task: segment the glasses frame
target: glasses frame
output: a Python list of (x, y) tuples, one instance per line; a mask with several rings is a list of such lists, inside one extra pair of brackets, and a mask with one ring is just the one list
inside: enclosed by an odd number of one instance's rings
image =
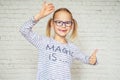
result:
[[(65, 27), (69, 27), (73, 25), (72, 24), (74, 22), (70, 21), (65, 21), (57, 20), (53, 20), (56, 25), (60, 27), (62, 27), (64, 23)], [(69, 22), (71, 23), (71, 25), (69, 26), (65, 25)], [(62, 24), (60, 25), (57, 24), (57, 22), (62, 22)]]

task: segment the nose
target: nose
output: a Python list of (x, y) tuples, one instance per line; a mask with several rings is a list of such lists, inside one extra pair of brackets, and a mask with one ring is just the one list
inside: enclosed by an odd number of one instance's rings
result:
[(63, 23), (62, 27), (66, 27), (66, 23)]

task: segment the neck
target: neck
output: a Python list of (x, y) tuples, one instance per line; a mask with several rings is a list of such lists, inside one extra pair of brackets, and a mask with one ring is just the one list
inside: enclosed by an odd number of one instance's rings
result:
[(66, 44), (67, 42), (65, 37), (63, 37), (55, 35), (54, 38), (55, 40), (61, 43), (62, 43)]

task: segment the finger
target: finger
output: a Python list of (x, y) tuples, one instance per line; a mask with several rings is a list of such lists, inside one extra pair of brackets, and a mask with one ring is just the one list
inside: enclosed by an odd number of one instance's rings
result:
[(49, 8), (56, 8), (53, 6), (49, 6)]
[(49, 13), (52, 13), (54, 10), (55, 9), (49, 9)]
[(96, 62), (96, 59), (90, 59), (90, 62)]
[(96, 56), (90, 56), (91, 61), (92, 60), (95, 60), (96, 58)]
[(95, 59), (97, 57), (95, 56), (90, 56), (90, 59)]
[(53, 3), (49, 3), (46, 5), (53, 5)]
[(50, 8), (54, 8), (54, 6), (52, 5), (47, 6)]
[(55, 9), (54, 8), (50, 8), (49, 11), (54, 11)]
[(89, 57), (92, 58), (96, 58), (96, 53), (94, 53)]
[(46, 1), (44, 1), (43, 3), (44, 7), (46, 5)]
[(96, 63), (97, 59), (95, 58), (91, 58), (89, 59), (90, 63)]
[(91, 60), (90, 59), (90, 64), (95, 64), (96, 63), (96, 59), (95, 61)]
[(51, 6), (55, 6), (51, 3), (48, 3), (44, 2), (44, 5), (48, 7)]
[(96, 54), (98, 51), (98, 49), (95, 49), (92, 55), (92, 56), (96, 56)]
[(96, 53), (94, 53), (89, 57), (92, 58), (96, 58)]
[(95, 53), (99, 52), (98, 51), (98, 49), (95, 49)]
[(55, 7), (51, 5), (52, 6), (48, 6), (48, 10), (54, 10), (55, 8)]
[(95, 51), (92, 55), (94, 58), (96, 56), (96, 52)]
[(48, 6), (47, 9), (50, 10), (54, 10), (56, 8), (53, 6)]

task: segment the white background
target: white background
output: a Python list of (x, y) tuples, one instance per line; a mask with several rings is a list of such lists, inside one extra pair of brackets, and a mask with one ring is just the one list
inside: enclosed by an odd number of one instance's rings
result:
[[(89, 65), (84, 64), (79, 61), (74, 61), (74, 62), (71, 69), (72, 75), (72, 80), (120, 80), (120, 75), (119, 77), (120, 71), (120, 0), (50, 0), (47, 2), (51, 2), (55, 5), (56, 9), (60, 8), (61, 7), (65, 7), (69, 9), (73, 14), (74, 18), (77, 20), (79, 28), (78, 29), (78, 37), (74, 42), (81, 50), (82, 51), (88, 55), (92, 55), (91, 54), (95, 48), (98, 48), (99, 50), (97, 54), (98, 61), (98, 65), (95, 66)], [(37, 67), (37, 58), (38, 56), (37, 49), (34, 47), (27, 41), (23, 38), (19, 32), (19, 29), (22, 24), (27, 20), (36, 14), (40, 10), (43, 0), (0, 0), (0, 80), (34, 80), (36, 79)], [(43, 19), (34, 27), (34, 31), (39, 32), (37, 33), (41, 34), (45, 35), (45, 30), (47, 23), (48, 20), (52, 15), (49, 16)]]

